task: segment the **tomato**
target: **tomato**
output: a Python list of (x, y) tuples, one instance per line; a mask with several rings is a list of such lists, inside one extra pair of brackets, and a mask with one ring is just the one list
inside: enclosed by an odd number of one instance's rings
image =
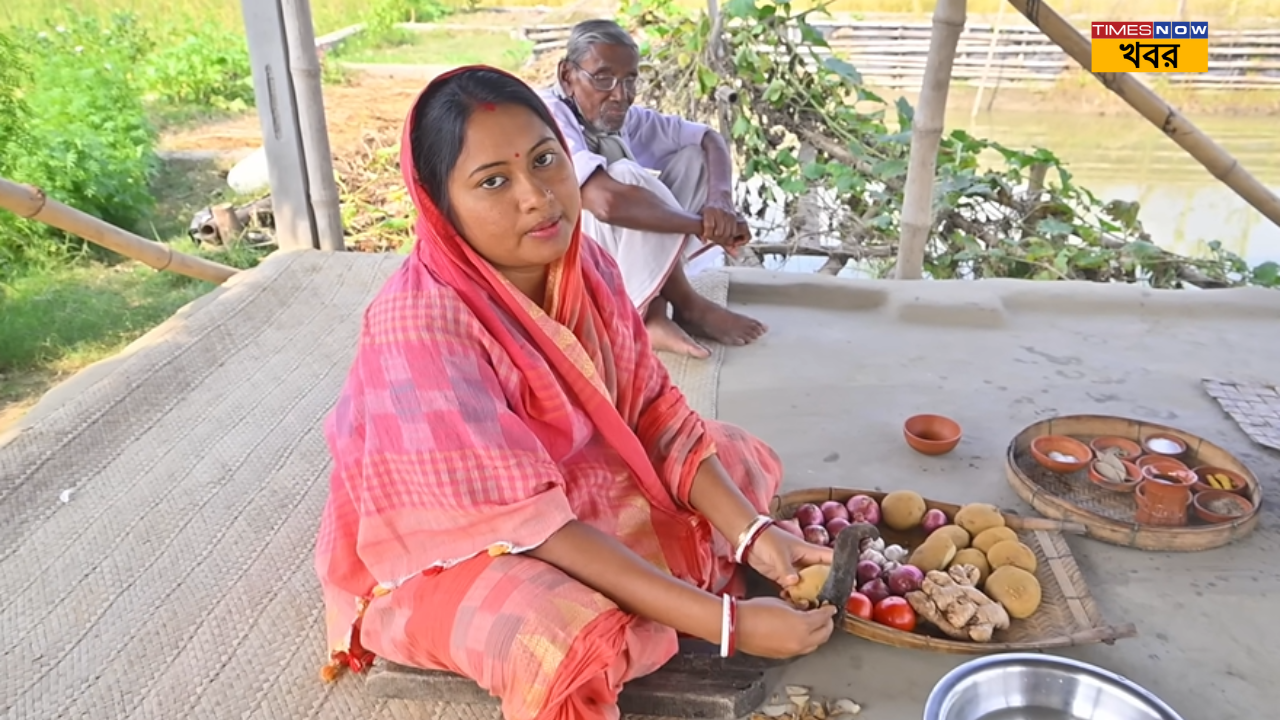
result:
[(873, 616), (873, 604), (867, 596), (859, 592), (853, 592), (850, 597), (846, 605), (846, 611), (851, 615), (866, 620), (872, 620)]
[(875, 622), (900, 630), (908, 632), (914, 630), (916, 623), (916, 613), (905, 598), (894, 596), (890, 596), (882, 600), (874, 606), (873, 617)]

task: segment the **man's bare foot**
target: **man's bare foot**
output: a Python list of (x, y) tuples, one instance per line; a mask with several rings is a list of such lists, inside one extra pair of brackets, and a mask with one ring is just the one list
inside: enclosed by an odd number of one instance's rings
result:
[(699, 296), (684, 307), (674, 307), (675, 322), (697, 335), (703, 336), (726, 345), (739, 346), (751, 343), (767, 332), (767, 326), (757, 320), (729, 310), (703, 297)]
[(645, 322), (653, 350), (666, 351), (700, 359), (704, 359), (710, 356), (710, 351), (698, 343), (671, 319), (663, 314), (648, 317)]

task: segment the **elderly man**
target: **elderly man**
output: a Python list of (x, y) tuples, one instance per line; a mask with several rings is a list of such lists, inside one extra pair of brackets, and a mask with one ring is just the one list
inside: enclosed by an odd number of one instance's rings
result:
[(699, 295), (690, 284), (683, 265), (688, 256), (708, 242), (734, 249), (751, 239), (748, 227), (733, 205), (731, 159), (725, 139), (707, 126), (634, 105), (640, 58), (638, 46), (625, 30), (610, 20), (590, 20), (574, 26), (558, 71), (558, 82), (542, 93), (566, 138), (583, 194), (583, 231), (607, 249), (619, 263), (630, 298), (644, 316), (653, 347), (705, 359), (710, 353), (689, 334), (731, 345), (744, 345), (760, 337), (767, 329), (762, 323), (722, 307)]

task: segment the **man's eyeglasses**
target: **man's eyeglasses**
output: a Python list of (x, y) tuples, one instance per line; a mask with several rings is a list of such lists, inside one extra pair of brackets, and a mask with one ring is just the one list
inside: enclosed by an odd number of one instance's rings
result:
[(587, 70), (574, 62), (575, 67), (589, 79), (591, 85), (595, 90), (606, 93), (611, 92), (621, 83), (625, 92), (634, 95), (637, 90), (639, 78), (633, 76), (621, 79), (616, 76), (597, 74)]

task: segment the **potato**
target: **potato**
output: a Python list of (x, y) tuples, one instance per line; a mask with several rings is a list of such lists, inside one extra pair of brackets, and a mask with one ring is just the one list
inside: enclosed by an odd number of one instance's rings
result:
[(1034, 574), (1037, 567), (1037, 560), (1033, 551), (1027, 545), (1015, 540), (1008, 540), (1000, 542), (993, 546), (987, 554), (988, 563), (993, 570), (1003, 566), (1012, 565)]
[(882, 520), (885, 525), (895, 530), (903, 531), (915, 528), (919, 525), (927, 509), (924, 499), (917, 492), (906, 490), (899, 490), (892, 492), (885, 496), (881, 503)]
[(799, 571), (800, 582), (787, 591), (787, 596), (793, 605), (802, 608), (816, 607), (818, 595), (830, 574), (831, 565), (812, 565), (804, 568)]
[(907, 563), (926, 573), (936, 570), (943, 570), (951, 563), (957, 553), (955, 545), (949, 537), (935, 533), (913, 551)]
[(1012, 618), (1023, 619), (1030, 617), (1037, 611), (1042, 599), (1042, 592), (1039, 582), (1031, 573), (1012, 565), (1007, 565), (994, 570), (984, 583), (984, 590), (990, 598), (1000, 603)]
[(949, 567), (954, 567), (964, 565), (970, 565), (976, 568), (980, 575), (979, 580), (974, 585), (979, 588), (989, 575), (991, 568), (984, 553), (976, 548), (970, 547), (958, 551)]
[(991, 528), (1005, 526), (1005, 519), (998, 509), (993, 505), (985, 503), (971, 503), (962, 507), (956, 514), (953, 522), (969, 532), (971, 536), (976, 537), (984, 531)]
[(1007, 540), (1012, 540), (1016, 541), (1018, 538), (1017, 533), (1011, 528), (1001, 526), (988, 529), (974, 537), (971, 546), (980, 550), (984, 553), (988, 553), (993, 546), (998, 543)]
[(969, 533), (962, 528), (956, 525), (946, 525), (937, 529), (928, 537), (933, 537), (939, 535), (947, 535), (959, 551), (969, 547), (971, 543), (971, 539)]

